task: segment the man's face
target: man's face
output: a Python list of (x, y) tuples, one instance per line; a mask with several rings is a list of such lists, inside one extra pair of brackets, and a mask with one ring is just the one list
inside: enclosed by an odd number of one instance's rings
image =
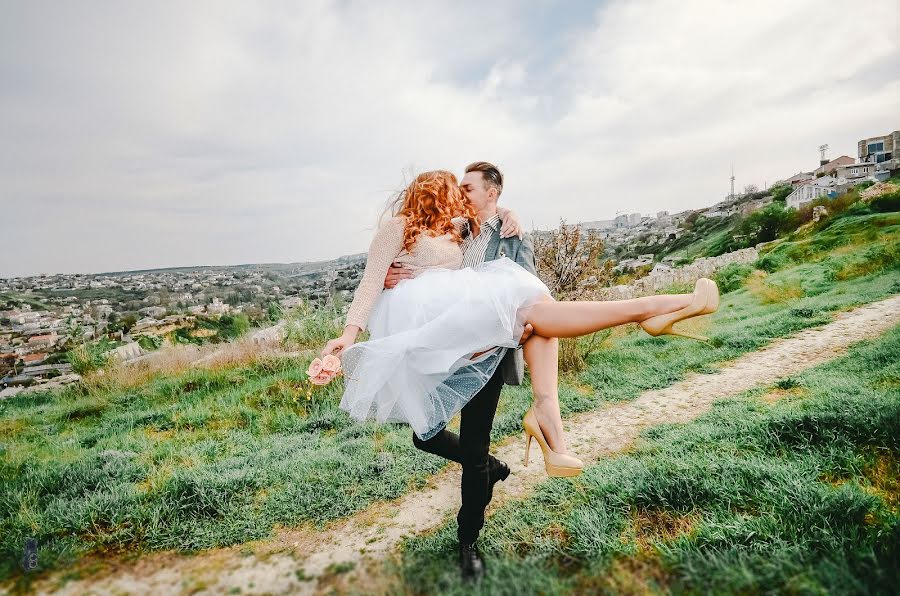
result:
[(467, 200), (472, 204), (476, 211), (482, 211), (489, 205), (493, 197), (493, 193), (487, 189), (481, 172), (476, 171), (466, 173), (461, 182), (460, 187)]

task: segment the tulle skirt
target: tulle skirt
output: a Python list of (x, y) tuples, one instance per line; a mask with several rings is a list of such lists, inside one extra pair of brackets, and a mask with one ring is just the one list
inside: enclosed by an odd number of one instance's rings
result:
[(516, 347), (523, 331), (527, 309), (551, 293), (541, 281), (508, 258), (502, 258), (473, 267), (456, 270), (428, 269), (413, 279), (401, 281), (395, 288), (382, 293), (369, 318), (370, 340), (350, 346), (341, 356), (346, 388), (340, 406), (356, 420), (374, 419), (380, 422), (407, 422), (422, 441), (431, 438), (483, 387), (495, 372), (508, 348)]

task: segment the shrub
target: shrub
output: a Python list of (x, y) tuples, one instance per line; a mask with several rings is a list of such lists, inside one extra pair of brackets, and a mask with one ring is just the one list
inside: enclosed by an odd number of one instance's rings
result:
[(739, 289), (743, 284), (746, 279), (753, 271), (753, 266), (746, 264), (732, 263), (716, 272), (713, 277), (719, 288), (722, 293), (728, 293)]
[(834, 198), (822, 197), (804, 205), (797, 211), (797, 217), (800, 224), (808, 223), (812, 221), (814, 208), (818, 206), (825, 206), (828, 215), (819, 222), (819, 226), (823, 228), (827, 226), (833, 218), (845, 212), (853, 206), (859, 201), (859, 189), (852, 189), (852, 190)]
[(284, 341), (286, 347), (297, 349), (321, 349), (328, 340), (339, 337), (343, 331), (342, 313), (339, 305), (333, 303), (318, 307), (314, 307), (307, 302), (303, 302), (295, 309), (286, 314)]
[(783, 204), (778, 202), (774, 202), (749, 215), (739, 226), (738, 233), (746, 237), (751, 245), (774, 240), (784, 233), (796, 229), (799, 224), (798, 213), (793, 210), (786, 210)]
[(795, 378), (791, 377), (787, 377), (777, 380), (775, 384), (777, 388), (784, 390), (789, 390), (798, 388), (802, 386), (802, 382)]
[[(600, 262), (604, 247), (602, 239), (592, 231), (582, 237), (580, 225), (568, 226), (561, 220), (560, 228), (535, 239), (535, 259), (538, 275), (558, 300), (592, 299), (599, 288), (608, 286), (613, 277), (611, 261)], [(602, 342), (609, 334), (600, 333), (582, 338), (567, 338), (560, 341), (559, 367), (563, 372), (578, 372), (585, 368), (588, 357), (599, 349)]]
[(882, 195), (873, 199), (869, 204), (872, 210), (874, 211), (883, 213), (900, 211), (900, 192), (895, 192)]
[(783, 184), (785, 185), (776, 186), (771, 188), (770, 191), (774, 201), (782, 203), (785, 203), (787, 196), (793, 192), (793, 187), (789, 184)]
[(591, 298), (596, 288), (606, 286), (612, 278), (612, 265), (611, 261), (599, 262), (605, 245), (599, 235), (592, 231), (583, 237), (580, 225), (568, 226), (562, 220), (559, 229), (551, 231), (548, 235), (536, 238), (534, 245), (535, 261), (538, 275), (550, 290), (554, 297), (560, 300), (571, 300), (583, 298)]
[(107, 355), (101, 346), (94, 344), (81, 344), (76, 346), (71, 350), (67, 354), (68, 361), (72, 364), (72, 370), (78, 374), (83, 375), (101, 368), (107, 363), (108, 359)]
[(248, 331), (250, 327), (250, 323), (248, 318), (244, 313), (233, 315), (224, 315), (218, 320), (219, 328), (219, 334), (222, 338), (231, 339), (238, 338)]
[(559, 346), (558, 365), (560, 370), (568, 372), (580, 372), (586, 369), (588, 358), (593, 354), (599, 351), (603, 343), (612, 333), (612, 329), (607, 329), (587, 336), (575, 338), (565, 338), (561, 340)]
[(266, 308), (266, 317), (270, 323), (276, 323), (281, 320), (284, 315), (284, 310), (278, 302), (269, 302)]
[(772, 273), (785, 266), (788, 260), (786, 256), (780, 252), (773, 251), (761, 256), (754, 265), (754, 267), (768, 273)]
[(162, 337), (156, 336), (143, 335), (138, 338), (137, 342), (142, 349), (149, 351), (153, 351), (159, 349), (164, 341)]
[(184, 327), (182, 327), (177, 329), (168, 335), (172, 343), (177, 345), (179, 344), (183, 345), (186, 344), (203, 345), (205, 342), (203, 337), (198, 337), (192, 334), (191, 330)]

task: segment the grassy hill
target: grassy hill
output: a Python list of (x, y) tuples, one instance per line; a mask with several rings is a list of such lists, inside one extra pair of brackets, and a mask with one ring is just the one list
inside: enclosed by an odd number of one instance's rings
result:
[[(832, 219), (858, 203), (861, 191), (868, 187), (865, 183), (834, 199), (824, 197), (806, 204), (798, 210), (785, 209), (784, 199), (789, 188), (775, 188), (775, 200), (763, 208), (745, 215), (733, 214), (728, 216), (708, 218), (696, 213), (687, 219), (682, 229), (682, 235), (677, 239), (656, 244), (635, 244), (624, 256), (653, 253), (657, 260), (667, 256), (677, 257), (684, 263), (699, 257), (713, 256), (771, 241), (797, 230), (812, 221), (814, 207), (823, 206), (831, 216), (826, 221)], [(880, 210), (885, 211), (895, 209), (898, 199), (897, 192), (883, 198), (880, 202), (894, 205)], [(900, 179), (891, 179), (892, 183), (900, 183)]]
[[(0, 403), (0, 577), (24, 588), (35, 575), (24, 576), (17, 564), (25, 538), (38, 539), (44, 571), (73, 564), (89, 553), (136, 553), (165, 549), (191, 551), (267, 537), (277, 526), (322, 525), (424, 485), (444, 463), (413, 448), (407, 426), (353, 423), (339, 408), (341, 384), (313, 389), (304, 373), (308, 359), (251, 356), (237, 365), (165, 371), (135, 380), (111, 374), (61, 393), (14, 397)], [(657, 581), (689, 591), (717, 586), (727, 590), (815, 590), (826, 581), (876, 586), (885, 578), (871, 571), (883, 569), (899, 524), (891, 501), (876, 501), (851, 487), (829, 493), (816, 479), (819, 473), (856, 482), (868, 473), (866, 466), (896, 466), (897, 348), (900, 338), (896, 333), (849, 356), (838, 368), (817, 371), (797, 381), (811, 393), (808, 407), (760, 412), (742, 403), (723, 406), (719, 413), (693, 426), (654, 433), (651, 450), (591, 468), (584, 476), (586, 489), (549, 487), (524, 504), (525, 516), (507, 510), (490, 523), (489, 533), (546, 524), (548, 511), (564, 511), (569, 535), (578, 537), (535, 555), (527, 545), (504, 559), (503, 568), (522, 578), (521, 589), (533, 591), (537, 581), (572, 589), (603, 585), (607, 574)], [(691, 372), (704, 371), (802, 329), (824, 324), (834, 312), (900, 292), (900, 213), (859, 203), (817, 224), (802, 226), (766, 247), (756, 266), (732, 267), (719, 275), (724, 294), (720, 311), (702, 323), (711, 343), (650, 337), (632, 328), (612, 335), (590, 359), (585, 372), (562, 378), (560, 399), (565, 416), (672, 384)], [(442, 584), (426, 555), (447, 549), (449, 528), (435, 538), (412, 542), (406, 578), (411, 589), (432, 591)], [(521, 417), (530, 405), (530, 387), (505, 387), (493, 432), (494, 440), (521, 432)], [(334, 331), (329, 313), (311, 313), (302, 343), (311, 349)], [(691, 530), (641, 538), (630, 515), (635, 511), (664, 526)], [(865, 388), (845, 404), (840, 396), (848, 378)], [(897, 498), (896, 484), (881, 484), (889, 499)], [(631, 526), (631, 538), (620, 544), (617, 537)], [(797, 569), (805, 570), (798, 585), (790, 583)], [(715, 471), (716, 487), (703, 480)]]

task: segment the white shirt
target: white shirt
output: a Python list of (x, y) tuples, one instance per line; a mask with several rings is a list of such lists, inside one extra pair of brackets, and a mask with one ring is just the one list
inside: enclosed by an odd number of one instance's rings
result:
[(463, 253), (463, 267), (473, 267), (485, 261), (487, 246), (494, 232), (498, 232), (500, 225), (500, 219), (499, 214), (495, 214), (494, 216), (483, 222), (480, 227), (479, 234), (475, 237), (471, 232), (471, 228), (467, 226), (469, 233), (464, 240), (461, 246)]

